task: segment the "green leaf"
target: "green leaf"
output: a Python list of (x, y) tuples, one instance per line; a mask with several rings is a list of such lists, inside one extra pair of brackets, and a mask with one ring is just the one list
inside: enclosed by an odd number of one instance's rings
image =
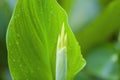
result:
[(120, 22), (119, 24), (120, 18), (120, 9), (119, 11), (120, 7), (120, 1), (118, 0), (114, 0), (116, 1), (111, 2), (99, 17), (93, 24), (86, 28), (82, 31), (77, 34), (76, 35), (77, 39), (79, 40), (80, 44), (83, 49), (84, 53), (87, 49), (88, 50), (93, 47), (97, 45), (102, 43), (103, 42), (104, 42), (110, 38), (113, 34), (117, 32), (120, 27)]
[(58, 4), (55, 0), (18, 0), (17, 5), (14, 12), (13, 16), (8, 29), (7, 36), (8, 59), (10, 70), (12, 77), (14, 80), (54, 80), (55, 78), (56, 53), (57, 47), (58, 35), (60, 34), (63, 23), (65, 24), (65, 32), (67, 35), (67, 80), (72, 80), (73, 78), (76, 74), (79, 71), (84, 67), (85, 63), (85, 61), (82, 56), (80, 52), (80, 48), (70, 28), (69, 27), (67, 20), (67, 17), (65, 12)]

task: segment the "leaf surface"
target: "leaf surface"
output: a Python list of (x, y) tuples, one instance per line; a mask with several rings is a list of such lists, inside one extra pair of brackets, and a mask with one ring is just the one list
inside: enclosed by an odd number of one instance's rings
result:
[(9, 65), (11, 74), (13, 79), (16, 80), (54, 80), (55, 78), (55, 65), (57, 45), (58, 35), (60, 34), (63, 22), (65, 24), (65, 28), (67, 35), (67, 61), (68, 65), (67, 70), (67, 80), (72, 80), (75, 74), (83, 68), (85, 64), (85, 61), (82, 56), (80, 52), (80, 48), (70, 28), (69, 27), (67, 20), (67, 16), (65, 12), (58, 4), (55, 0), (18, 0), (14, 13), (8, 28), (7, 37), (8, 57)]

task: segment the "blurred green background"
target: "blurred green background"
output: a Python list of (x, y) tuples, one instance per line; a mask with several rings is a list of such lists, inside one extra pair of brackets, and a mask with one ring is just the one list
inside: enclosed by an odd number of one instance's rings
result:
[[(119, 77), (120, 71), (120, 63), (119, 59), (120, 51), (120, 31), (119, 33), (120, 25), (120, 1), (118, 0), (57, 0), (60, 5), (65, 9), (68, 15), (68, 20), (71, 27), (81, 47), (81, 50), (83, 55), (87, 62), (87, 64), (85, 68), (80, 72), (76, 75), (75, 80), (120, 80), (120, 75)], [(6, 40), (5, 42), (7, 27), (10, 21), (16, 2), (16, 0), (0, 0), (0, 80), (12, 80), (10, 75), (8, 66), (7, 57)]]

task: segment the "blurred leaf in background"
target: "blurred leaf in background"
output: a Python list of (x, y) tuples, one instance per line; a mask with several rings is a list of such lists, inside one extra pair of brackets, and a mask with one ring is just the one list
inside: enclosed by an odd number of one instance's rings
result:
[(75, 4), (73, 6), (72, 10), (71, 10), (69, 18), (69, 22), (74, 33), (80, 32), (81, 30), (89, 25), (90, 25), (91, 22), (96, 19), (96, 18), (100, 13), (102, 9), (101, 6), (97, 0), (75, 0)]
[(18, 0), (5, 0), (9, 6), (9, 7), (11, 10), (12, 12), (15, 7), (15, 5), (17, 1)]
[(79, 41), (83, 51), (87, 51), (91, 48), (96, 46), (97, 45), (98, 45), (107, 41), (110, 41), (112, 36), (117, 33), (118, 33), (118, 31), (120, 27), (120, 22), (119, 24), (120, 18), (120, 10), (119, 12), (120, 6), (120, 1), (118, 0), (111, 2), (106, 8), (100, 15), (96, 20), (96, 21), (93, 22), (92, 25), (91, 25), (83, 30), (81, 32), (77, 33), (76, 37), (77, 37)]
[[(0, 74), (0, 80), (10, 80), (10, 76), (8, 71), (7, 60), (7, 54), (6, 43), (6, 39), (5, 41), (6, 35), (7, 27), (9, 23), (12, 13), (13, 7), (12, 8), (9, 4), (8, 6), (8, 2), (5, 0), (0, 0), (0, 72), (1, 76)], [(10, 2), (11, 0), (8, 1)]]
[[(82, 78), (79, 78), (83, 76), (79, 75), (84, 73), (86, 77), (87, 76), (89, 79), (87, 80), (92, 79), (90, 80), (97, 80), (95, 79), (100, 80), (119, 80), (119, 77), (118, 70), (119, 72), (118, 67), (118, 53), (119, 53), (117, 49), (116, 48), (116, 43), (112, 44), (105, 44), (95, 48), (89, 52), (87, 56), (86, 55), (87, 64), (86, 68), (82, 71), (84, 72), (80, 72), (77, 76), (81, 76), (80, 77), (76, 77), (76, 80), (80, 80)], [(88, 79), (84, 79), (86, 80)]]
[(10, 19), (11, 13), (11, 12), (6, 2), (4, 1), (6, 0), (0, 0), (0, 67), (3, 68), (7, 66), (6, 62), (7, 64), (7, 54), (6, 45), (5, 42), (6, 44), (5, 40), (7, 27)]
[(117, 64), (118, 60), (118, 53), (120, 53), (116, 50), (115, 45), (116, 44), (106, 44), (108, 45), (104, 45), (97, 48), (94, 48), (94, 50), (90, 51), (87, 56), (88, 66), (86, 66), (86, 69), (89, 74), (95, 75), (95, 76), (105, 80), (118, 80), (119, 75), (118, 72), (118, 62)]

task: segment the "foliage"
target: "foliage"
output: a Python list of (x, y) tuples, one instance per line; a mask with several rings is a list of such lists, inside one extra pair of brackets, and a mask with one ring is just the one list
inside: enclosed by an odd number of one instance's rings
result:
[[(81, 51), (87, 62), (87, 64), (83, 70), (81, 71), (76, 75), (72, 75), (73, 78), (74, 76), (74, 80), (120, 80), (119, 73), (120, 75), (120, 36), (119, 32), (120, 26), (119, 20), (120, 22), (120, 1), (118, 0), (55, 0), (59, 2), (57, 3), (54, 1), (53, 3), (49, 0), (46, 2), (48, 0), (19, 0), (19, 2), (16, 7), (12, 17), (11, 22), (10, 19), (11, 13), (14, 7), (16, 0), (0, 0), (0, 80), (11, 80), (7, 66), (7, 53), (6, 49), (5, 38), (7, 27), (10, 20), (10, 23), (7, 36), (8, 39), (7, 42), (10, 43), (11, 48), (9, 47), (8, 46), (9, 53), (10, 51), (9, 58), (9, 62), (11, 74), (14, 79), (15, 76), (15, 79), (19, 77), (19, 74), (26, 77), (29, 76), (33, 78), (35, 78), (46, 73), (47, 74), (52, 73), (52, 78), (54, 77), (54, 80), (58, 71), (59, 76), (59, 72), (65, 74), (66, 70), (65, 66), (66, 66), (70, 67), (66, 64), (66, 47), (68, 52), (68, 46), (71, 48), (75, 49), (74, 46), (69, 46), (74, 42), (77, 44), (73, 44), (79, 46), (76, 40), (77, 39), (80, 45), (81, 49), (79, 50), (74, 50), (74, 52)], [(56, 47), (57, 48), (58, 43), (64, 43), (64, 40), (67, 40), (67, 45), (63, 47), (60, 47), (57, 51)], [(61, 39), (57, 37), (60, 36), (63, 31), (65, 36), (67, 32), (68, 37), (63, 39), (62, 42), (58, 40), (62, 40)], [(71, 58), (72, 57), (73, 58), (68, 60), (71, 64), (73, 60), (74, 62), (74, 56), (76, 55), (67, 55), (67, 56)], [(62, 60), (62, 64), (58, 64), (58, 68), (60, 68), (60, 69), (55, 69), (57, 63), (61, 62)], [(66, 30), (62, 31), (62, 27), (64, 23), (65, 25), (65, 29)], [(50, 68), (43, 66), (48, 64), (47, 63), (49, 64)], [(11, 53), (12, 50), (14, 52), (16, 50), (19, 52), (15, 53)], [(59, 52), (61, 56), (57, 58), (56, 58)], [(82, 66), (77, 61), (76, 65)], [(75, 41), (71, 42), (70, 43), (72, 37)], [(46, 78), (51, 76), (51, 75), (48, 75), (44, 77)], [(45, 68), (41, 69), (41, 61), (42, 63), (43, 68)], [(46, 5), (41, 5), (37, 5), (41, 3)], [(56, 55), (51, 55), (47, 55), (52, 53)], [(61, 65), (65, 67), (61, 69), (61, 68)], [(73, 36), (72, 30), (75, 34)], [(14, 70), (12, 69), (16, 66), (17, 66)], [(57, 4), (60, 3), (61, 7)], [(41, 54), (43, 52), (47, 54)], [(15, 54), (12, 57), (11, 54)], [(43, 70), (47, 69), (46, 72)], [(66, 16), (65, 10), (67, 12)], [(68, 19), (66, 18), (68, 14)], [(25, 75), (23, 74), (28, 74), (30, 75)], [(44, 44), (39, 44), (39, 43), (43, 43)], [(40, 53), (39, 52), (39, 51), (43, 51)], [(44, 72), (43, 74), (40, 71)], [(72, 31), (70, 29), (71, 26)], [(22, 50), (18, 51), (18, 49)], [(34, 54), (30, 54), (33, 52)], [(12, 60), (10, 56), (13, 58)], [(40, 59), (39, 61), (38, 63), (38, 59)], [(46, 62), (46, 64), (43, 64), (45, 62)], [(65, 61), (65, 65), (63, 65), (64, 63)], [(34, 69), (30, 69), (34, 67)], [(51, 71), (47, 71), (48, 70), (52, 70)], [(41, 47), (39, 46), (44, 45)], [(43, 47), (46, 46), (47, 44), (47, 47)], [(34, 53), (36, 53), (37, 50), (37, 54)], [(39, 1), (41, 2), (36, 2)], [(14, 31), (16, 32), (11, 32)], [(28, 46), (23, 46), (26, 45)], [(18, 63), (19, 60), (19, 65)], [(39, 68), (37, 67), (40, 66)], [(56, 73), (55, 70), (57, 71)], [(23, 72), (25, 73), (20, 73)]]
[[(55, 65), (57, 42), (59, 33), (61, 32), (62, 24), (65, 24), (65, 32), (67, 35), (67, 47), (66, 45), (67, 51), (67, 66), (68, 64), (67, 71), (67, 80), (72, 80), (75, 74), (83, 68), (85, 64), (85, 61), (80, 53), (80, 48), (67, 22), (67, 18), (66, 14), (63, 9), (59, 6), (55, 0), (29, 0), (31, 1), (23, 0), (18, 0), (17, 5), (14, 12), (12, 19), (8, 28), (7, 37), (8, 57), (10, 70), (12, 75), (12, 78), (16, 80), (22, 80), (20, 79), (27, 80), (25, 79), (31, 80), (35, 79), (36, 80), (42, 79), (43, 80), (53, 80), (55, 77)], [(32, 46), (32, 50), (31, 48)]]

